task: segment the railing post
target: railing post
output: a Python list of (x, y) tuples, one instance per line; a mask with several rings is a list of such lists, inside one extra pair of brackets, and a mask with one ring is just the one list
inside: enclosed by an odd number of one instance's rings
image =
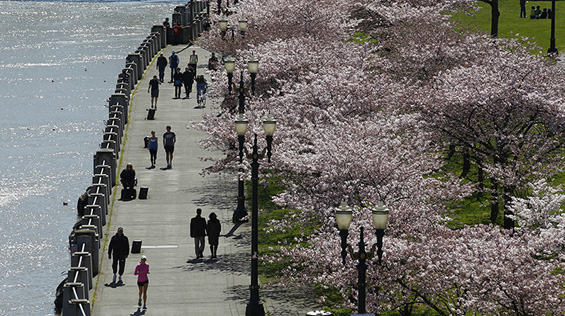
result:
[(136, 63), (134, 62), (127, 62), (125, 66), (128, 71), (128, 72), (130, 79), (130, 86), (133, 88), (137, 83), (139, 79), (138, 78), (137, 70), (138, 68)]
[(144, 72), (143, 59), (142, 55), (136, 51), (136, 53), (128, 54), (127, 60), (132, 63), (135, 63), (136, 67), (136, 76), (137, 80), (141, 80), (142, 77)]
[(96, 233), (97, 229), (94, 225), (82, 225), (80, 229), (74, 231), (76, 237), (77, 245), (81, 250), (84, 243), (85, 247), (85, 251), (90, 253), (92, 256), (92, 275), (94, 276), (98, 275), (99, 271), (99, 250), (100, 246), (98, 233)]
[[(102, 173), (98, 173), (94, 172), (92, 184), (104, 184), (105, 191), (103, 192), (104, 194), (107, 198), (107, 202), (111, 201), (110, 200), (109, 198), (111, 195), (111, 188), (108, 175)], [(104, 213), (104, 214), (108, 215), (107, 207)], [(106, 225), (106, 221), (104, 218), (104, 225)]]
[(105, 132), (109, 132), (116, 133), (117, 135), (117, 142), (118, 140), (121, 144), (122, 134), (122, 130), (120, 127), (121, 120), (117, 118), (113, 118), (108, 121), (105, 130)]
[(71, 266), (75, 267), (79, 266), (79, 262), (83, 262), (80, 266), (87, 268), (88, 276), (88, 283), (90, 287), (89, 289), (92, 289), (92, 282), (94, 275), (93, 276), (92, 263), (92, 255), (88, 252), (76, 251), (78, 252), (74, 252), (71, 256)]
[(88, 269), (85, 267), (71, 267), (68, 271), (68, 283), (74, 283), (75, 281), (84, 285), (84, 293), (83, 297), (78, 297), (80, 298), (84, 298), (89, 299), (89, 289), (91, 289), (93, 284), (89, 284), (90, 280), (88, 278)]
[(99, 166), (106, 165), (110, 167), (110, 176), (112, 180), (112, 184), (114, 187), (116, 179), (117, 171), (116, 160), (115, 155), (112, 149), (101, 149), (96, 152), (94, 159), (94, 164), (95, 168)]
[(108, 165), (95, 165), (94, 168), (94, 172), (97, 173), (105, 174), (108, 178), (110, 182), (110, 188), (109, 186), (110, 191), (116, 184), (115, 183), (115, 177), (112, 176), (112, 171), (110, 166)]
[(112, 108), (116, 104), (120, 105), (124, 108), (123, 109), (120, 114), (121, 114), (121, 118), (125, 125), (126, 124), (128, 123), (128, 118), (127, 120), (129, 107), (128, 100), (125, 94), (121, 93), (115, 93), (113, 94), (112, 94), (109, 100), (109, 104), (111, 112), (117, 110)]
[(151, 32), (155, 32), (159, 34), (160, 34), (159, 40), (160, 48), (159, 50), (166, 47), (167, 43), (167, 33), (165, 27), (162, 25), (153, 25)]

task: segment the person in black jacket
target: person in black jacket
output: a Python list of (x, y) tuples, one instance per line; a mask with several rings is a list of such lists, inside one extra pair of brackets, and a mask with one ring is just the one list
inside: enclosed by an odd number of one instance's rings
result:
[(159, 79), (161, 83), (164, 82), (164, 77), (166, 68), (168, 64), (167, 58), (162, 54), (161, 53), (159, 58), (158, 56), (156, 67), (159, 73)]
[(221, 229), (221, 222), (217, 219), (217, 215), (213, 212), (209, 214), (209, 219), (207, 223), (207, 228), (206, 230), (208, 234), (208, 241), (210, 245), (211, 254), (211, 258), (217, 258), (217, 252), (219, 240)]
[(198, 215), (191, 219), (190, 228), (190, 237), (194, 238), (195, 246), (195, 250), (197, 258), (203, 258), (203, 253), (205, 245), (205, 241), (206, 231), (207, 226), (206, 219), (201, 216), (203, 210), (199, 208), (196, 211)]
[(135, 199), (136, 192), (134, 188), (135, 187), (136, 175), (135, 170), (131, 163), (127, 163), (126, 167), (120, 174), (120, 180), (123, 187), (121, 199), (126, 200)]
[(180, 72), (180, 68), (177, 68), (173, 77), (175, 90), (175, 95), (174, 99), (180, 99), (181, 93), (181, 89), (183, 85), (183, 73)]
[(192, 90), (193, 81), (194, 81), (193, 71), (191, 71), (190, 67), (186, 66), (185, 71), (183, 74), (183, 82), (186, 96), (185, 99), (189, 99), (189, 95)]
[(133, 188), (135, 183), (135, 178), (136, 174), (132, 164), (131, 163), (127, 163), (126, 167), (120, 174), (120, 180), (124, 188)]
[[(119, 274), (119, 283), (123, 283), (122, 280), (122, 276), (124, 272), (125, 266), (125, 261), (129, 254), (129, 241), (127, 237), (123, 234), (123, 228), (119, 227), (116, 234), (112, 238), (109, 245), (108, 256), (109, 259), (112, 259), (112, 255), (114, 256), (112, 265), (113, 273), (113, 283), (116, 283), (117, 271)], [(118, 264), (119, 266), (119, 272), (118, 269)]]

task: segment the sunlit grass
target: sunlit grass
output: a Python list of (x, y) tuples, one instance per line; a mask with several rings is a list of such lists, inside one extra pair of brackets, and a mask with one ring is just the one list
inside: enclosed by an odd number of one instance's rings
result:
[[(551, 9), (551, 1), (529, 1), (526, 5), (526, 18), (520, 18), (520, 8), (518, 0), (499, 0), (499, 7), (500, 14), (499, 21), (499, 29), (498, 36), (507, 38), (516, 36), (523, 37), (527, 37), (531, 41), (542, 47), (542, 53), (545, 54), (550, 45), (550, 33), (551, 19), (529, 19), (530, 7), (539, 5), (541, 9), (546, 8)], [(483, 9), (471, 15), (466, 15), (460, 14), (455, 17), (472, 25), (490, 35), (491, 27), (491, 6), (483, 2), (479, 2)], [(561, 1), (556, 1), (556, 46), (561, 54), (565, 51), (565, 2)]]

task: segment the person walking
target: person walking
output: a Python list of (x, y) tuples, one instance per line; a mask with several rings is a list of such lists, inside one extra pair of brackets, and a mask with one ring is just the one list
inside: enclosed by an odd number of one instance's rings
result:
[(199, 102), (200, 98), (206, 93), (207, 83), (207, 82), (203, 75), (200, 75), (196, 77), (195, 82), (196, 80), (197, 96), (197, 102)]
[(119, 227), (116, 234), (112, 238), (109, 245), (108, 252), (108, 258), (111, 259), (113, 254), (113, 261), (112, 265), (113, 273), (113, 283), (116, 283), (117, 273), (119, 274), (119, 279), (118, 283), (123, 283), (122, 276), (124, 272), (126, 260), (129, 254), (129, 242), (128, 238), (124, 235), (122, 227)]
[(207, 224), (205, 218), (201, 217), (202, 211), (199, 207), (196, 211), (197, 215), (191, 219), (190, 228), (190, 237), (194, 238), (196, 258), (203, 258), (203, 253), (205, 246), (205, 240)]
[(152, 79), (149, 81), (148, 94), (150, 91), (151, 95), (151, 108), (153, 108), (157, 109), (157, 104), (159, 93), (159, 86), (161, 83), (158, 79), (156, 75), (154, 75)]
[(178, 22), (177, 21), (173, 27), (172, 26), (173, 43), (171, 44), (175, 45), (180, 44), (181, 33), (181, 29), (182, 29)]
[(147, 290), (149, 282), (148, 278), (148, 274), (150, 274), (149, 269), (149, 264), (147, 264), (147, 259), (145, 255), (142, 255), (139, 263), (136, 267), (134, 271), (134, 275), (138, 276), (137, 284), (138, 284), (139, 291), (138, 306), (142, 306), (142, 293), (143, 295), (143, 309), (147, 309), (147, 304), (146, 306), (147, 298)]
[(187, 66), (185, 69), (185, 71), (183, 74), (183, 82), (185, 90), (185, 95), (186, 93), (185, 99), (188, 99), (189, 97), (190, 92), (192, 91), (192, 86), (194, 81), (193, 72), (189, 69), (191, 68)]
[(209, 215), (209, 220), (208, 220), (206, 229), (208, 236), (208, 241), (210, 245), (211, 254), (211, 258), (217, 258), (217, 250), (219, 242), (219, 238), (221, 230), (221, 222), (217, 219), (217, 215), (213, 212)]
[(177, 68), (173, 78), (174, 79), (175, 95), (174, 99), (180, 99), (181, 91), (183, 84), (183, 75), (180, 71), (180, 68)]
[(198, 59), (198, 55), (197, 55), (195, 50), (193, 50), (193, 51), (189, 58), (188, 66), (192, 68), (194, 72), (194, 76), (196, 76), (197, 67)]
[(157, 69), (159, 73), (159, 81), (162, 83), (164, 80), (165, 71), (168, 64), (167, 59), (168, 58), (165, 58), (163, 54), (160, 54), (160, 55), (157, 60), (156, 70)]
[(155, 134), (155, 131), (151, 131), (151, 136), (148, 140), (148, 147), (150, 154), (151, 166), (147, 169), (154, 169), (155, 167), (157, 155), (158, 145), (158, 139)]
[(166, 131), (163, 135), (163, 143), (166, 154), (166, 158), (167, 166), (165, 169), (172, 169), (172, 162), (173, 158), (174, 148), (176, 141), (176, 135), (175, 133), (171, 131), (171, 126), (167, 126)]
[(171, 70), (171, 77), (169, 83), (172, 83), (175, 72), (177, 68), (180, 63), (180, 59), (179, 59), (178, 55), (176, 55), (174, 50), (173, 50), (171, 55), (169, 58), (169, 66)]

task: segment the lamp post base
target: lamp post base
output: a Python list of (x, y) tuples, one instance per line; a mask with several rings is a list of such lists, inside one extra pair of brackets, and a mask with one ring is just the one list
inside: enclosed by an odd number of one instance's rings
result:
[(558, 54), (558, 49), (554, 47), (550, 47), (548, 50), (548, 55), (558, 55), (559, 53)]
[(233, 223), (241, 223), (250, 221), (247, 219), (242, 220), (242, 219), (247, 217), (248, 215), (247, 209), (246, 211), (245, 208), (241, 209), (239, 207), (234, 210), (232, 220)]
[(261, 302), (251, 303), (251, 302), (247, 304), (245, 316), (265, 316), (265, 313), (263, 305)]

